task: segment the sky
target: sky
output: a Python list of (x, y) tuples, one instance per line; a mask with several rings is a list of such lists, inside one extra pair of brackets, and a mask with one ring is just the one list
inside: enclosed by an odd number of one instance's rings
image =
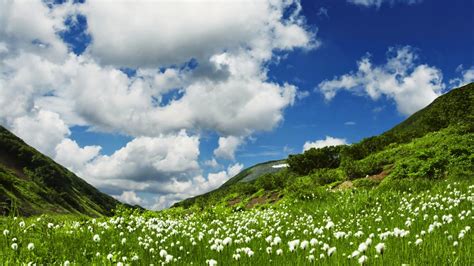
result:
[(124, 202), (156, 210), (168, 207), (174, 202), (215, 189), (243, 169), (264, 161), (282, 159), (310, 148), (354, 143), (389, 129), (451, 89), (474, 81), (474, 9), (472, 0), (323, 0), (316, 1), (278, 0), (242, 1), (16, 1), (0, 1), (0, 123), (37, 149), (66, 167), (102, 191)]

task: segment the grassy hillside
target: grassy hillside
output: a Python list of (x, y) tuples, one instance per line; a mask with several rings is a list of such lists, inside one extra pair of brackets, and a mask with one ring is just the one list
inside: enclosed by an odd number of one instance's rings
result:
[[(351, 145), (308, 150), (304, 154), (290, 155), (286, 161), (291, 168), (272, 173), (268, 172), (253, 176), (252, 181), (245, 183), (234, 182), (250, 174), (248, 168), (217, 190), (177, 203), (173, 207), (196, 208), (200, 209), (221, 206), (236, 208), (248, 208), (275, 202), (287, 197), (305, 198), (326, 189), (373, 188), (380, 190), (400, 189), (404, 190), (414, 185), (429, 187), (432, 181), (438, 181), (444, 179), (471, 179), (474, 175), (474, 82), (441, 96), (428, 106), (414, 114), (403, 122), (383, 134), (365, 139), (358, 143)], [(256, 166), (273, 164), (268, 162)]]
[(277, 168), (273, 167), (283, 164), (287, 164), (285, 160), (275, 160), (277, 161), (272, 161), (261, 163), (245, 169), (237, 175), (233, 177), (223, 184), (222, 187), (225, 187), (233, 185), (239, 182), (250, 182), (265, 174), (276, 173), (281, 171), (285, 168)]
[(110, 215), (112, 209), (116, 207), (119, 202), (113, 198), (99, 191), (63, 167), (26, 144), (20, 139), (4, 128), (0, 126), (0, 213), (4, 215), (12, 214), (27, 215), (32, 215), (46, 213), (81, 214), (92, 216)]
[(229, 208), (215, 208), (189, 214), (177, 208), (159, 212), (137, 213), (124, 212), (112, 218), (87, 219), (49, 217), (0, 220), (0, 231), (7, 230), (0, 238), (0, 265), (20, 265), (32, 262), (38, 265), (155, 265), (211, 265), (213, 261), (220, 265), (360, 265), (465, 265), (473, 265), (472, 213), (474, 194), (474, 186), (472, 180), (458, 182), (447, 180), (435, 183), (428, 191), (413, 183), (411, 192), (367, 190), (322, 191), (316, 196), (303, 200), (287, 198), (267, 208), (256, 208), (246, 211), (236, 211)]

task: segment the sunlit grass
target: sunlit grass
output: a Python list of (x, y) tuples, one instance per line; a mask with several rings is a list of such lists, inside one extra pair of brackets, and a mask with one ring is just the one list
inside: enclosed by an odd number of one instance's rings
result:
[(60, 216), (45, 216), (29, 218), (5, 218), (1, 220), (0, 264), (43, 263), (87, 265), (85, 264), (128, 264), (132, 265), (168, 263), (182, 265), (204, 265), (208, 264), (227, 265), (288, 265), (321, 264), (415, 265), (444, 265), (449, 264), (470, 265), (474, 263), (472, 253), (472, 236), (474, 189), (472, 182), (462, 182), (442, 181), (428, 191), (405, 193), (387, 191), (379, 194), (370, 193), (365, 190), (352, 190), (332, 193), (332, 198), (288, 201), (262, 209), (234, 212), (229, 209), (218, 209), (192, 214), (174, 211), (117, 216), (112, 218), (90, 219)]

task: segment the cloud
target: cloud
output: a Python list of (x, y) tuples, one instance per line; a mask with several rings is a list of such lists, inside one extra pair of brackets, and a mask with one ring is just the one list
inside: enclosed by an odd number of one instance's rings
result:
[(220, 166), (216, 159), (214, 158), (210, 159), (212, 160), (207, 160), (203, 163), (207, 166), (208, 166), (212, 168), (216, 168), (220, 167)]
[(451, 79), (449, 82), (450, 86), (452, 86), (454, 88), (463, 86), (472, 82), (474, 82), (474, 66), (472, 66), (468, 69), (464, 70), (463, 65), (459, 65), (455, 71), (461, 73), (461, 77)]
[(323, 18), (329, 18), (328, 9), (325, 7), (320, 7), (318, 10), (317, 15), (318, 17)]
[[(273, 48), (283, 50), (314, 45), (312, 33), (307, 31), (299, 14), (301, 8), (298, 1), (244, 1), (222, 2), (216, 1), (203, 3), (198, 1), (189, 2), (145, 1), (123, 1), (112, 5), (106, 2), (88, 1), (79, 7), (79, 11), (87, 17), (88, 31), (94, 40), (88, 49), (90, 54), (99, 59), (101, 63), (119, 66), (137, 67), (163, 65), (182, 64), (194, 58), (200, 62), (225, 51), (235, 52), (244, 48), (250, 50), (252, 56), (261, 59), (270, 59)], [(290, 10), (292, 7), (294, 11), (287, 13), (290, 17), (284, 18), (284, 10)], [(123, 18), (132, 16), (133, 20), (123, 20)]]
[[(0, 112), (0, 121), (9, 126), (13, 117), (27, 114), (36, 106), (58, 113), (69, 126), (78, 125), (90, 127), (94, 130), (119, 132), (133, 136), (155, 136), (160, 134), (178, 132), (182, 129), (216, 131), (222, 135), (249, 135), (257, 131), (269, 131), (283, 120), (283, 110), (308, 93), (298, 91), (296, 86), (286, 83), (281, 84), (268, 81), (266, 65), (274, 59), (274, 51), (290, 51), (297, 48), (308, 49), (316, 47), (315, 34), (307, 29), (301, 16), (298, 2), (284, 1), (260, 1), (254, 4), (235, 3), (237, 9), (250, 10), (243, 13), (250, 17), (244, 21), (227, 5), (217, 3), (210, 7), (216, 17), (199, 15), (187, 16), (169, 23), (167, 9), (172, 13), (190, 12), (190, 6), (181, 11), (180, 4), (172, 5), (162, 2), (151, 3), (147, 1), (140, 4), (134, 3), (134, 11), (143, 13), (137, 19), (122, 26), (122, 17), (117, 15), (131, 10), (128, 2), (112, 6), (102, 3), (87, 2), (70, 6), (70, 10), (60, 5), (51, 9), (40, 5), (38, 16), (49, 23), (48, 33), (25, 34), (24, 38), (2, 38), (4, 50), (19, 46), (18, 42), (30, 45), (35, 39), (40, 38), (63, 44), (63, 48), (50, 45), (40, 48), (62, 55), (53, 58), (36, 49), (15, 50), (0, 61), (0, 67), (5, 70), (0, 73), (0, 84), (4, 88), (0, 93), (3, 108)], [(66, 27), (61, 19), (67, 14), (84, 13), (88, 22), (88, 29), (93, 41), (82, 56), (67, 53), (67, 49), (56, 33)], [(136, 66), (136, 76), (128, 76), (120, 70), (119, 66)], [(174, 26), (191, 32), (185, 35), (183, 31), (170, 31)], [(191, 59), (196, 61), (196, 67), (190, 67), (185, 64)], [(10, 15), (5, 18), (9, 25), (15, 21)], [(283, 16), (284, 11), (296, 6), (287, 16)], [(159, 46), (164, 41), (168, 44), (182, 43), (179, 45)], [(110, 58), (119, 61), (110, 63), (107, 53), (111, 53)], [(148, 5), (158, 6), (163, 8), (150, 9)], [(245, 30), (251, 24), (252, 32)], [(267, 12), (265, 17), (258, 11)], [(193, 35), (202, 31), (206, 34)], [(59, 8), (67, 11), (57, 12)], [(21, 35), (20, 30), (14, 34)]]
[[(145, 194), (156, 194), (166, 202), (195, 195), (214, 187), (230, 175), (235, 168), (205, 175), (199, 164), (199, 136), (201, 132), (216, 132), (220, 137), (215, 157), (233, 159), (238, 146), (255, 132), (271, 130), (283, 120), (283, 111), (298, 99), (308, 95), (292, 84), (272, 81), (267, 77), (268, 65), (295, 49), (310, 50), (319, 46), (315, 31), (308, 28), (302, 15), (299, 1), (269, 1), (222, 3), (216, 2), (204, 4), (196, 2), (179, 3), (139, 1), (110, 4), (99, 2), (52, 4), (48, 6), (42, 2), (0, 1), (0, 123), (16, 133), (31, 145), (55, 159), (100, 189), (125, 201), (138, 202), (137, 197), (143, 199), (142, 203), (150, 206)], [(81, 147), (71, 136), (70, 129), (77, 125), (83, 126), (92, 131), (120, 133), (132, 137), (131, 141), (111, 155), (103, 155), (99, 145)], [(67, 19), (74, 20), (76, 15), (83, 15), (87, 22), (86, 34), (91, 35), (91, 42), (81, 55), (74, 54), (69, 44), (61, 39), (62, 32), (68, 31)], [(124, 74), (123, 67), (133, 68), (132, 75)], [(123, 17), (133, 17), (132, 21), (124, 22)]]
[(303, 147), (303, 152), (312, 148), (316, 148), (316, 149), (330, 146), (334, 146), (343, 145), (347, 144), (347, 143), (346, 139), (335, 138), (330, 136), (326, 136), (326, 138), (321, 140), (317, 140), (313, 142), (308, 141), (306, 142), (305, 143)]
[(0, 1), (0, 39), (3, 44), (3, 50), (8, 50), (10, 55), (20, 51), (24, 51), (33, 52), (51, 60), (57, 60), (64, 57), (67, 53), (67, 45), (62, 42), (57, 36), (57, 32), (66, 29), (63, 22), (66, 11), (62, 8), (54, 10), (50, 10), (43, 1)]
[(374, 7), (379, 8), (384, 4), (394, 5), (396, 3), (401, 3), (411, 5), (417, 4), (422, 2), (424, 0), (347, 0), (347, 2), (352, 3), (352, 4), (367, 7)]
[(113, 197), (116, 199), (124, 203), (126, 203), (132, 205), (139, 205), (143, 203), (143, 199), (142, 199), (133, 191), (123, 191), (121, 195), (115, 196)]
[(71, 133), (65, 123), (60, 118), (58, 114), (44, 110), (37, 110), (29, 115), (18, 117), (13, 121), (12, 130), (16, 135), (23, 139), (23, 140), (37, 149), (41, 152), (51, 157), (55, 156), (55, 148), (64, 138)]
[(174, 178), (178, 180), (189, 178), (189, 175), (199, 169), (198, 161), (199, 152), (199, 138), (196, 136), (189, 136), (185, 131), (181, 131), (178, 135), (165, 135), (157, 137), (142, 137), (136, 138), (129, 142), (126, 146), (115, 152), (110, 156), (104, 155), (99, 156), (85, 166), (79, 173), (90, 182), (104, 189), (114, 187), (117, 189), (127, 189), (128, 186), (133, 185), (136, 190), (150, 190), (150, 183), (165, 182)]
[(154, 204), (149, 208), (156, 210), (162, 209), (167, 207), (178, 201), (195, 195), (199, 195), (207, 192), (217, 188), (234, 176), (241, 172), (243, 168), (243, 164), (237, 163), (229, 166), (226, 171), (222, 171), (214, 173), (209, 173), (206, 179), (202, 175), (198, 175), (194, 177), (185, 185), (187, 189), (180, 190), (175, 193), (169, 193), (156, 197)]
[(214, 155), (218, 158), (233, 160), (235, 159), (235, 153), (238, 147), (243, 143), (243, 139), (238, 137), (233, 136), (229, 136), (227, 137), (220, 137), (218, 141), (219, 146), (214, 151)]
[(352, 126), (356, 125), (356, 122), (352, 121), (348, 121), (343, 124), (347, 126)]
[(81, 148), (77, 143), (77, 142), (68, 138), (64, 138), (55, 148), (55, 155), (54, 160), (70, 169), (71, 171), (75, 172), (79, 172), (86, 164), (90, 162), (94, 159), (100, 154), (101, 148), (100, 146), (88, 146)]
[(318, 85), (317, 90), (321, 91), (327, 100), (333, 99), (339, 90), (346, 90), (359, 95), (367, 95), (374, 100), (378, 100), (382, 95), (395, 101), (398, 110), (401, 114), (410, 115), (426, 106), (441, 94), (445, 86), (442, 80), (442, 72), (437, 68), (423, 64), (416, 65), (417, 55), (411, 47), (406, 46), (399, 48), (390, 48), (387, 57), (387, 61), (385, 65), (374, 66), (371, 62), (370, 56), (363, 57), (358, 63), (358, 68), (356, 72), (351, 72), (335, 78), (331, 80), (325, 80)]

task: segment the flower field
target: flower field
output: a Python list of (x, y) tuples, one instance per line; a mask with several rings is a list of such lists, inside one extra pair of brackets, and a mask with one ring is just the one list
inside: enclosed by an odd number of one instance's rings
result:
[(365, 265), (474, 265), (472, 240), (474, 185), (464, 182), (442, 181), (427, 191), (409, 192), (387, 192), (375, 195), (366, 190), (354, 190), (330, 192), (330, 196), (301, 200), (287, 200), (272, 206), (243, 211), (218, 208), (192, 214), (177, 210), (171, 210), (153, 213), (115, 215), (115, 217), (92, 219), (77, 217), (63, 217), (45, 216), (29, 218), (12, 217), (0, 219), (0, 264), (31, 264), (82, 265), (92, 264), (135, 265), (151, 264), (194, 265), (310, 265), (314, 264)]

